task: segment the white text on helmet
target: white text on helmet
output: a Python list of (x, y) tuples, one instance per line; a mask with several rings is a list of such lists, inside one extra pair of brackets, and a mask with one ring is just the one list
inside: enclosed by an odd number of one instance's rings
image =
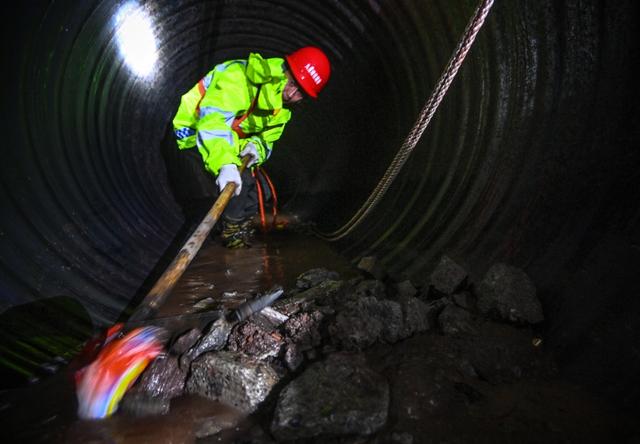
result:
[(305, 68), (316, 84), (319, 85), (322, 81), (321, 77), (319, 75), (315, 69), (315, 67), (309, 63), (305, 64)]

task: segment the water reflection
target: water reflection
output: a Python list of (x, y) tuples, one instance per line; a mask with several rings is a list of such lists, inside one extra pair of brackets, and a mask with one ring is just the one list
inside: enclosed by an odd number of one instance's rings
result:
[(340, 273), (344, 279), (354, 273), (351, 263), (331, 249), (329, 245), (316, 238), (292, 232), (272, 232), (267, 235), (258, 237), (252, 248), (247, 249), (231, 250), (225, 248), (215, 241), (208, 241), (200, 251), (189, 268), (182, 277), (161, 309), (161, 315), (166, 316), (183, 313), (199, 301), (203, 301), (209, 298), (218, 302), (217, 306), (209, 305), (207, 309), (215, 309), (222, 305), (227, 308), (232, 308), (247, 299), (250, 295), (267, 291), (275, 285), (282, 285), (287, 291), (295, 288), (296, 276), (312, 268), (321, 267), (329, 268)]

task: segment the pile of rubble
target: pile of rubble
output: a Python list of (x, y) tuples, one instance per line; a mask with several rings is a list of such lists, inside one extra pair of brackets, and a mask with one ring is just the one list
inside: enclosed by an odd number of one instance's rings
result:
[[(202, 331), (194, 329), (181, 333), (169, 347), (167, 353), (154, 361), (122, 401), (121, 412), (134, 415), (165, 414), (170, 411), (172, 399), (185, 394), (197, 394), (234, 407), (243, 415), (259, 415), (264, 429), (259, 442), (330, 442), (366, 442), (357, 440), (387, 433), (387, 441), (412, 442), (411, 436), (384, 430), (388, 423), (392, 394), (388, 378), (370, 364), (367, 353), (376, 346), (394, 344), (423, 332), (440, 337), (465, 335), (476, 342), (455, 365), (467, 376), (486, 380), (524, 376), (535, 360), (527, 353), (515, 353), (511, 359), (507, 349), (491, 352), (481, 346), (487, 326), (504, 325), (526, 336), (529, 344), (535, 339), (525, 326), (542, 322), (543, 316), (534, 285), (522, 270), (503, 264), (495, 264), (478, 285), (471, 285), (465, 270), (444, 256), (426, 284), (417, 287), (409, 281), (396, 282), (381, 274), (370, 257), (360, 263), (361, 277), (343, 281), (336, 272), (315, 268), (299, 276), (295, 288), (273, 305), (243, 322), (232, 323), (220, 318)], [(213, 435), (236, 424), (212, 418), (197, 425), (196, 435), (200, 438)]]

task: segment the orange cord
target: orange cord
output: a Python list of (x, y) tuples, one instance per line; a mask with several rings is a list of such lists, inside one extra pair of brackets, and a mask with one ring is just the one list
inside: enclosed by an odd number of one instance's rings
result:
[(271, 228), (277, 228), (277, 193), (274, 185), (264, 168), (260, 167), (256, 167), (252, 172), (252, 176), (255, 178), (258, 194), (258, 198), (260, 219), (263, 232), (267, 232), (267, 227), (265, 213), (265, 206), (263, 188), (259, 176), (260, 173), (268, 184), (272, 197), (272, 214), (273, 216)]
[(256, 169), (251, 171), (256, 183), (258, 193), (258, 197), (260, 217), (262, 229), (263, 232), (266, 232), (266, 223), (265, 218), (264, 201), (262, 187), (259, 179), (256, 173)]
[(271, 191), (272, 195), (272, 213), (273, 215), (272, 226), (276, 228), (277, 210), (277, 206), (278, 202), (277, 195), (275, 187), (270, 179), (270, 178), (266, 171), (263, 167), (259, 167), (260, 172), (267, 182)]

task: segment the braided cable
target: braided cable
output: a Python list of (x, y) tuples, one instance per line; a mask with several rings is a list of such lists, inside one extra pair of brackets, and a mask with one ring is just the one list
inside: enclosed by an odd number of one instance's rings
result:
[(334, 232), (328, 233), (323, 233), (316, 230), (315, 234), (321, 238), (332, 242), (341, 239), (353, 231), (364, 219), (378, 203), (395, 179), (424, 132), (445, 95), (463, 62), (492, 7), (494, 0), (481, 0), (466, 28), (462, 38), (437, 83), (432, 93), (422, 109), (415, 124), (411, 130), (381, 179), (365, 202), (356, 212), (348, 222)]

